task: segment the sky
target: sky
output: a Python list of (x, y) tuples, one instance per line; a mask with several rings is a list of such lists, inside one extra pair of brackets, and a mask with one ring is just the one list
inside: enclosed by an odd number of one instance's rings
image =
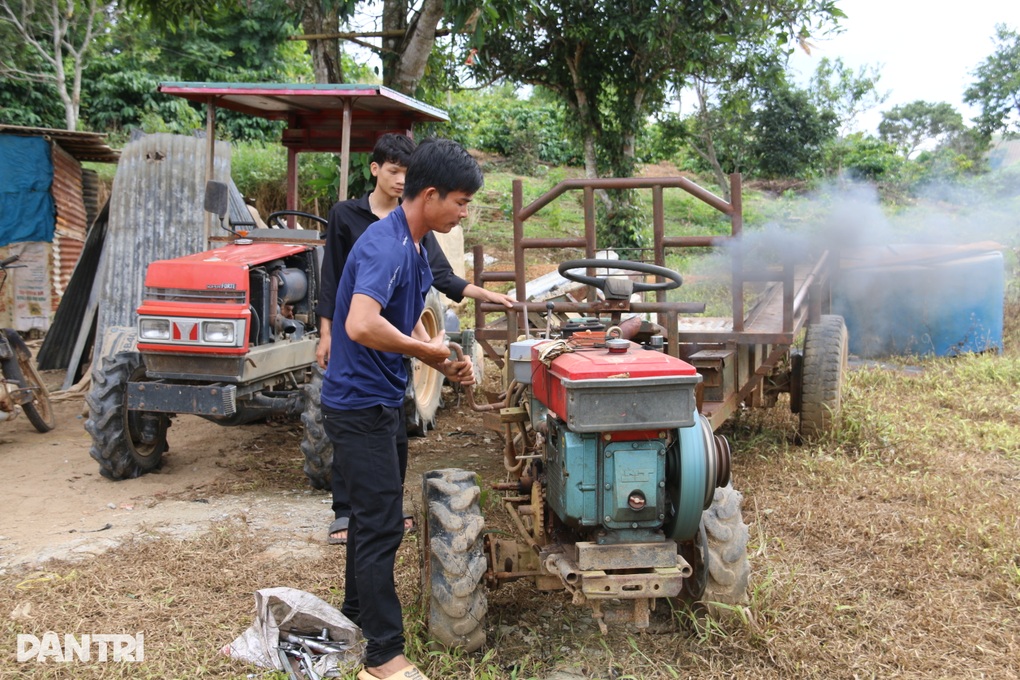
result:
[(1020, 30), (1020, 0), (968, 0), (962, 4), (929, 2), (920, 0), (836, 0), (836, 5), (848, 16), (841, 23), (845, 30), (835, 37), (812, 40), (815, 46), (810, 57), (797, 50), (791, 58), (791, 69), (800, 75), (795, 80), (804, 86), (822, 57), (839, 58), (856, 72), (861, 66), (879, 67), (878, 90), (890, 92), (888, 99), (874, 110), (861, 115), (856, 127), (861, 131), (875, 133), (883, 111), (917, 100), (951, 103), (969, 124), (978, 111), (963, 103), (963, 93), (974, 80), (973, 72), (982, 61), (993, 53), (996, 24), (1003, 23), (1013, 30)]

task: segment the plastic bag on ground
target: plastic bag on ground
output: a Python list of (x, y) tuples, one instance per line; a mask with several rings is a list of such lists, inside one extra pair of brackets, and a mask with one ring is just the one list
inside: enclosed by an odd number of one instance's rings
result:
[(366, 644), (359, 627), (335, 608), (313, 594), (293, 588), (277, 587), (255, 591), (256, 617), (252, 626), (222, 650), (223, 654), (267, 668), (284, 670), (278, 651), (281, 630), (286, 633), (319, 635), (326, 628), (331, 641), (349, 646), (346, 651), (315, 656), (314, 671), (323, 677), (338, 677), (358, 669), (362, 663)]

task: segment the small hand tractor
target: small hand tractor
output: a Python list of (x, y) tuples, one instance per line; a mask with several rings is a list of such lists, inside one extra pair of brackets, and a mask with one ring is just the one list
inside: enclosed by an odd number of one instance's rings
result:
[[(504, 461), (509, 481), (493, 484), (517, 534), (513, 540), (504, 533), (487, 532), (479, 502), (482, 494), (475, 473), (457, 468), (426, 472), (423, 482), (422, 580), (431, 638), (449, 647), (477, 650), (485, 641), (486, 590), (517, 579), (532, 579), (539, 590), (568, 590), (574, 604), (588, 604), (603, 633), (611, 623), (649, 627), (651, 610), (659, 603), (701, 602), (740, 603), (746, 596), (749, 574), (747, 553), (748, 531), (741, 514), (741, 495), (730, 486), (730, 446), (696, 409), (695, 387), (703, 380), (691, 364), (663, 352), (663, 338), (657, 334), (640, 343), (623, 338), (623, 330), (591, 318), (547, 329), (545, 339), (526, 338), (509, 344), (506, 392), (502, 402), (473, 407), (497, 412), (507, 431)], [(681, 282), (677, 273), (647, 264), (614, 261), (612, 267), (652, 273), (668, 280), (653, 284), (625, 279), (599, 279), (595, 283), (621, 301), (638, 291), (675, 289)], [(564, 267), (595, 266), (590, 260)]]

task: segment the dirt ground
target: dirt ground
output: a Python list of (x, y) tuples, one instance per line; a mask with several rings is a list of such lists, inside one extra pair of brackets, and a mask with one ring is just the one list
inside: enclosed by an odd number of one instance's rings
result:
[[(433, 678), (579, 680), (855, 678), (1020, 678), (1020, 528), (1015, 501), (1020, 475), (1020, 414), (1015, 407), (1020, 365), (1012, 351), (1000, 361), (927, 362), (923, 370), (857, 369), (849, 374), (844, 406), (847, 434), (816, 447), (793, 444), (794, 418), (784, 407), (739, 414), (725, 430), (734, 446), (734, 485), (744, 493), (744, 520), (750, 525), (752, 581), (749, 603), (721, 622), (686, 620), (635, 635), (623, 628), (601, 635), (587, 608), (572, 606), (565, 592), (540, 593), (523, 580), (489, 592), (486, 650), (462, 659), (430, 654), (418, 641), (412, 652)], [(194, 417), (177, 417), (169, 432), (170, 449), (161, 472), (117, 483), (102, 478), (88, 452), (81, 397), (55, 402), (57, 429), (40, 435), (24, 417), (0, 424), (0, 477), (6, 482), (0, 508), (0, 678), (262, 678), (251, 665), (221, 656), (220, 649), (252, 623), (252, 592), (281, 584), (305, 590), (338, 605), (342, 598), (343, 552), (324, 541), (331, 516), (328, 493), (310, 490), (302, 470), (299, 423), (283, 422), (223, 428)], [(416, 507), (422, 471), (460, 466), (480, 472), (484, 486), (502, 479), (501, 440), (447, 388), (436, 431), (411, 442), (407, 495)], [(17, 663), (14, 657), (14, 634), (47, 632), (146, 632), (146, 665)], [(399, 551), (395, 578), (409, 620), (419, 626), (418, 535), (410, 535)], [(424, 631), (414, 629), (409, 640), (424, 640)], [(45, 375), (51, 387), (63, 376)]]
[[(323, 541), (332, 516), (328, 492), (312, 490), (301, 472), (300, 423), (278, 422), (226, 428), (193, 416), (175, 417), (168, 435), (170, 449), (159, 472), (115, 483), (100, 476), (98, 465), (89, 455), (90, 438), (84, 427), (87, 409), (83, 396), (62, 399), (58, 392), (54, 405), (57, 423), (55, 430), (40, 435), (23, 415), (0, 424), (0, 478), (6, 481), (0, 516), (0, 574), (35, 568), (52, 559), (76, 560), (96, 555), (142, 534), (166, 535), (179, 538), (206, 532), (213, 523), (236, 518), (270, 539), (272, 549), (296, 558), (313, 558), (336, 549)], [(408, 479), (419, 479), (423, 470), (439, 467), (475, 465), (491, 458), (477, 451), (479, 446), (500, 450), (494, 434), (483, 429), (479, 417), (443, 409), (439, 429), (425, 438), (412, 440)], [(52, 371), (43, 380), (52, 388), (64, 378)], [(408, 483), (408, 504), (416, 503), (419, 489)], [(443, 430), (444, 421), (454, 417), (460, 425)], [(278, 483), (266, 484), (267, 475)]]

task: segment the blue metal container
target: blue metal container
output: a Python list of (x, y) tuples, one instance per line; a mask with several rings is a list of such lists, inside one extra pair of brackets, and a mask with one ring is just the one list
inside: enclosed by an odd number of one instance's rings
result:
[(840, 272), (833, 285), (832, 312), (843, 316), (849, 331), (849, 352), (862, 358), (902, 355), (924, 355), (953, 356), (967, 352), (1001, 351), (1002, 345), (1005, 280), (1002, 252), (976, 246), (940, 246), (907, 244), (859, 249), (843, 255)]

